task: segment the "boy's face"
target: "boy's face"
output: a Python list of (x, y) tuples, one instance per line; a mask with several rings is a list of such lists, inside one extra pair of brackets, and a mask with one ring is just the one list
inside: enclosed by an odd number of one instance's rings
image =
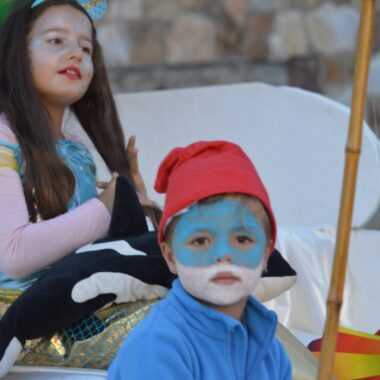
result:
[(195, 297), (215, 305), (229, 305), (246, 298), (255, 288), (259, 280), (268, 255), (268, 243), (264, 229), (252, 210), (252, 206), (246, 201), (236, 198), (225, 198), (209, 204), (196, 204), (180, 217), (173, 229), (171, 245), (164, 243), (162, 248), (170, 269), (177, 274), (186, 290)]

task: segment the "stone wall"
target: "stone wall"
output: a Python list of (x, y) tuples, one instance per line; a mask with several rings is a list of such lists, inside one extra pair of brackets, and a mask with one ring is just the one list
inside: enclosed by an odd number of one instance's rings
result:
[[(103, 46), (114, 92), (137, 91), (253, 81), (261, 81), (278, 85), (288, 84), (320, 92), (345, 104), (350, 104), (351, 91), (361, 0), (337, 0), (333, 1), (319, 0), (109, 0), (109, 11), (106, 17), (97, 23), (99, 38)], [(375, 126), (380, 117), (380, 2), (376, 2), (378, 10), (370, 81), (367, 120)]]

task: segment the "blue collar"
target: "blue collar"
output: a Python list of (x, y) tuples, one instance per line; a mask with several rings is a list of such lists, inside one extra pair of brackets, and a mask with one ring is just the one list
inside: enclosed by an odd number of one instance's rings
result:
[(165, 299), (170, 303), (175, 304), (176, 308), (180, 308), (181, 315), (192, 327), (209, 336), (219, 339), (226, 339), (226, 336), (235, 332), (235, 331), (247, 329), (251, 337), (263, 348), (269, 347), (274, 337), (277, 325), (277, 315), (272, 311), (268, 309), (253, 297), (249, 295), (243, 316), (244, 324), (236, 319), (202, 304), (186, 292), (178, 278), (173, 283), (172, 290)]

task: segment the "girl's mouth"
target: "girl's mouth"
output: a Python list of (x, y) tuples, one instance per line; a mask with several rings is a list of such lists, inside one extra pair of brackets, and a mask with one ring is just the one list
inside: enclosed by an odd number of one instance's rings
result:
[(80, 80), (81, 78), (81, 73), (80, 69), (74, 66), (69, 66), (71, 67), (68, 67), (63, 70), (59, 71), (59, 74), (63, 74), (64, 75), (68, 78), (72, 80)]

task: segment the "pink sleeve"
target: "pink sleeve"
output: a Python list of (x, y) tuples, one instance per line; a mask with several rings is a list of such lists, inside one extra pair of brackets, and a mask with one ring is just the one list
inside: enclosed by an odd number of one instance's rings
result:
[[(110, 215), (103, 203), (96, 198), (87, 202), (73, 210), (52, 219), (32, 224), (29, 223), (29, 218), (21, 181), (18, 172), (7, 168), (0, 170), (0, 208), (1, 212), (0, 227), (0, 271), (5, 273), (11, 278), (15, 279), (22, 278), (48, 266), (84, 245), (89, 243), (105, 235), (108, 229), (110, 221)], [(0, 140), (14, 143), (13, 139), (8, 137), (10, 130), (6, 131), (4, 127), (0, 125)]]

